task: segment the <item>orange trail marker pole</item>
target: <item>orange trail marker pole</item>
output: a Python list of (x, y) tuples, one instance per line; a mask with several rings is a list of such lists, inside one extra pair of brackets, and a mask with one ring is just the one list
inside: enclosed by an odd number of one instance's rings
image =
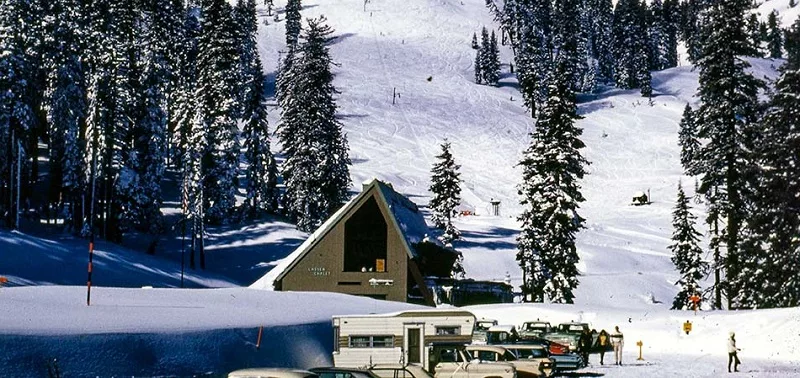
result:
[(256, 348), (259, 349), (260, 347), (261, 340), (262, 336), (263, 326), (259, 327), (259, 330), (257, 338)]

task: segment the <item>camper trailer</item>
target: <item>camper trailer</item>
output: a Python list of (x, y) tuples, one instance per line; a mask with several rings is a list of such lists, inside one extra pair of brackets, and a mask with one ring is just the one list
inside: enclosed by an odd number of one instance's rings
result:
[(457, 310), (417, 310), (386, 314), (333, 316), (334, 340), (333, 364), (338, 367), (356, 367), (374, 364), (415, 364), (427, 369), (428, 363), (429, 345), (435, 343), (471, 343), (476, 318), (471, 312)]

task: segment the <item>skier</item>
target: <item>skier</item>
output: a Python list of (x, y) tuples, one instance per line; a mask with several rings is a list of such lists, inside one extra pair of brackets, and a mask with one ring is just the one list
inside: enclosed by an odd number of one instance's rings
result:
[(595, 343), (595, 347), (599, 349), (600, 355), (600, 364), (603, 365), (604, 363), (604, 355), (606, 351), (610, 345), (610, 341), (608, 333), (603, 328), (599, 334)]
[(738, 372), (738, 365), (740, 364), (740, 360), (738, 359), (737, 352), (741, 350), (736, 347), (735, 333), (730, 331), (728, 342), (728, 372), (731, 373), (731, 363), (734, 362), (734, 372)]
[(624, 345), (624, 340), (623, 335), (620, 331), (618, 326), (615, 326), (615, 331), (610, 336), (611, 344), (612, 344), (615, 356), (615, 365), (622, 365), (622, 349)]

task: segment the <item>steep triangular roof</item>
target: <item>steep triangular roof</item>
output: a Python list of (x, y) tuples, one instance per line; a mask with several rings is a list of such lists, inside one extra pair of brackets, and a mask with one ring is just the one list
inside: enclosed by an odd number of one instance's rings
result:
[(415, 204), (407, 198), (393, 190), (391, 186), (377, 179), (373, 179), (364, 185), (363, 190), (349, 201), (330, 217), (297, 248), (260, 279), (249, 287), (272, 290), (274, 282), (279, 281), (320, 241), (365, 197), (377, 190), (377, 199), (385, 203), (390, 212), (388, 222), (388, 227), (394, 227), (403, 238), (405, 247), (410, 259), (416, 257), (416, 252), (412, 245), (424, 241), (439, 243), (436, 239), (427, 240), (426, 236), (429, 230), (424, 218)]

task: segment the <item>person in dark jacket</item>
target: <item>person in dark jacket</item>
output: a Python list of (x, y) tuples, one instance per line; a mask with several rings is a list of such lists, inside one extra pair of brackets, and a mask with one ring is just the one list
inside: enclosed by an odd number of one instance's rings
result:
[(588, 365), (588, 363), (590, 350), (592, 346), (592, 337), (589, 330), (584, 330), (581, 334), (578, 343), (578, 350), (583, 360), (584, 367)]
[(602, 329), (599, 334), (596, 340), (595, 347), (599, 350), (600, 356), (600, 364), (603, 365), (604, 363), (604, 355), (607, 349), (609, 349), (611, 345), (610, 341), (610, 337), (606, 330)]

